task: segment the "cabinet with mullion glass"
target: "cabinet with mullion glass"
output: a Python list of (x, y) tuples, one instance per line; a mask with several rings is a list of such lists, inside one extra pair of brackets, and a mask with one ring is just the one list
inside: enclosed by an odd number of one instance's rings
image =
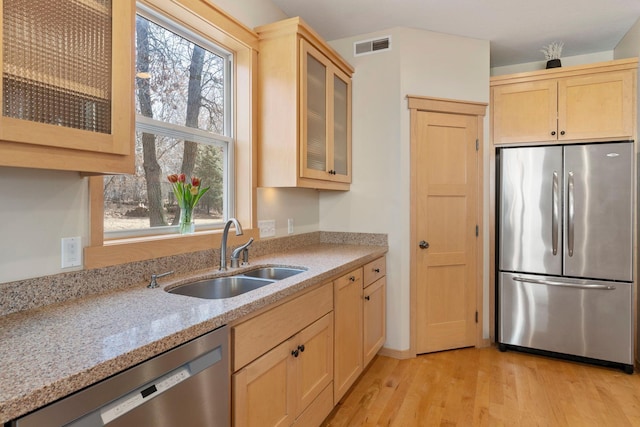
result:
[(259, 119), (261, 128), (259, 158), (258, 185), (262, 187), (299, 187), (336, 190), (348, 190), (351, 179), (351, 76), (354, 70), (310, 28), (299, 18), (293, 18), (257, 28), (260, 37), (259, 80), (261, 99)]
[(2, 72), (0, 128), (0, 166), (11, 166), (69, 170), (94, 173), (131, 172), (133, 168), (133, 50), (135, 4), (110, 0), (72, 0), (61, 2), (40, 2), (36, 8), (31, 0), (0, 0), (2, 15), (2, 53), (0, 60)]

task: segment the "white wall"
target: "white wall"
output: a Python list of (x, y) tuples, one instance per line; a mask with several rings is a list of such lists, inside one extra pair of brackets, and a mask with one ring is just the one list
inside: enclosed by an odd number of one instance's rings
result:
[(80, 178), (78, 173), (45, 171), (17, 168), (0, 167), (0, 247), (0, 283), (57, 273), (63, 271), (73, 271), (79, 268), (61, 269), (61, 237), (81, 236), (85, 245), (88, 241), (88, 187), (86, 178)]
[(640, 56), (640, 17), (634, 25), (626, 34), (623, 38), (614, 49), (614, 59), (620, 59)]
[(318, 231), (319, 215), (319, 207), (318, 192), (315, 190), (292, 188), (259, 188), (257, 193), (258, 197), (258, 207), (257, 216), (259, 220), (276, 220), (276, 236), (283, 236), (288, 235), (288, 219), (293, 219), (294, 225), (294, 229), (292, 234), (299, 234)]
[[(348, 193), (320, 193), (320, 229), (330, 231), (354, 231), (387, 233), (389, 237), (389, 250), (387, 264), (387, 348), (406, 350), (410, 345), (410, 283), (409, 279), (410, 235), (409, 221), (410, 217), (410, 116), (406, 99), (406, 95), (416, 95), (484, 102), (489, 102), (489, 42), (406, 28), (395, 28), (388, 30), (334, 41), (330, 44), (355, 67), (353, 82), (353, 182)], [(392, 50), (353, 58), (353, 42), (386, 35), (392, 35)]]

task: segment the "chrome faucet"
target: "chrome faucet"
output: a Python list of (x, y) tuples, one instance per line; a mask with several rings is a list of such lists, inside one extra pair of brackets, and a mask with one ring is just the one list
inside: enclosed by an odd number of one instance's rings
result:
[(254, 242), (253, 236), (248, 242), (240, 246), (233, 251), (231, 257), (231, 268), (237, 268), (241, 265), (239, 263), (239, 259), (241, 252), (243, 255), (243, 260), (242, 265), (248, 265), (248, 247)]
[(223, 232), (221, 245), (220, 252), (220, 266), (219, 270), (223, 271), (227, 269), (226, 262), (226, 253), (228, 234), (231, 224), (234, 224), (236, 231), (236, 235), (242, 235), (243, 233), (242, 228), (238, 220), (234, 218), (230, 218), (226, 223)]

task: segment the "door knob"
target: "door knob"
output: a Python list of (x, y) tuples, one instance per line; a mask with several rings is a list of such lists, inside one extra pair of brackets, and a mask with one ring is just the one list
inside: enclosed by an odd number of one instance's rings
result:
[(429, 243), (423, 240), (419, 242), (419, 246), (421, 249), (425, 249), (429, 248)]

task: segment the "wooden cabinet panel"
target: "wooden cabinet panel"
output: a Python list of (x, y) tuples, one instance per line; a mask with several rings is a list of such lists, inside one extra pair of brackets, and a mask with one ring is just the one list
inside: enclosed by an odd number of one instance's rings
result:
[[(67, 170), (98, 173), (132, 173), (134, 166), (133, 146), (134, 142), (133, 88), (134, 52), (133, 47), (135, 6), (134, 2), (112, 2), (112, 10), (97, 2), (65, 2), (66, 13), (56, 5), (51, 14), (40, 13), (21, 24), (17, 31), (4, 32), (18, 43), (3, 43), (3, 53), (0, 57), (0, 67), (3, 71), (3, 83), (0, 94), (3, 111), (0, 117), (0, 166), (10, 166)], [(75, 40), (59, 43), (66, 36), (64, 30), (87, 35), (88, 39), (82, 42)], [(6, 16), (10, 16), (12, 5), (0, 1), (0, 7)], [(95, 46), (82, 49), (72, 43), (87, 43), (96, 41)], [(44, 54), (40, 55), (23, 53), (24, 47)], [(104, 47), (100, 41), (111, 39), (111, 46)], [(66, 22), (71, 16), (84, 18)], [(20, 21), (5, 19), (4, 24)], [(52, 67), (58, 70), (55, 74), (49, 73)], [(24, 32), (26, 40), (18, 40)], [(104, 73), (105, 66), (111, 69)]]
[(522, 141), (551, 141), (556, 140), (557, 116), (557, 81), (537, 81), (535, 82), (521, 83), (497, 87), (493, 91), (493, 133), (494, 143), (510, 143)]
[(386, 276), (386, 257), (383, 256), (367, 264), (363, 268), (364, 278), (363, 282), (363, 286), (367, 287), (368, 286), (380, 278)]
[[(329, 313), (291, 338), (257, 359), (233, 375), (233, 408), (234, 426), (239, 427), (255, 427), (289, 426), (293, 424), (297, 416), (304, 412), (332, 382), (333, 374), (333, 315)], [(318, 417), (327, 405), (320, 402), (319, 407), (314, 409), (314, 415)], [(306, 416), (313, 419), (312, 413)]]
[(625, 72), (612, 72), (573, 78), (562, 79), (558, 83), (558, 94), (559, 98), (558, 111), (558, 139), (563, 140), (615, 137), (629, 137), (633, 136), (634, 107), (634, 90), (633, 73)]
[(386, 339), (386, 278), (383, 277), (364, 289), (363, 320), (364, 318), (363, 333), (363, 350), (364, 366), (368, 365), (383, 345)]
[(293, 351), (298, 350), (299, 354), (296, 358), (296, 392), (297, 396), (296, 403), (296, 416), (299, 416), (333, 380), (333, 335), (334, 329), (332, 312), (331, 312), (301, 332), (293, 341)]
[(491, 111), (492, 138), (494, 144), (529, 143), (551, 143), (561, 141), (604, 141), (634, 138), (636, 130), (636, 95), (637, 59), (626, 59), (583, 66), (579, 66), (493, 77), (491, 81), (492, 90)]
[(363, 276), (362, 267), (339, 278), (334, 281), (334, 304), (335, 332), (334, 349), (335, 353), (334, 362), (334, 401), (338, 402), (363, 371), (363, 289), (362, 282)]
[(332, 284), (328, 283), (319, 288), (305, 294), (231, 328), (232, 349), (233, 347), (232, 367), (235, 372), (270, 349), (275, 345), (289, 338), (314, 321), (330, 312), (333, 307)]
[(256, 28), (260, 38), (259, 73), (260, 103), (259, 119), (261, 131), (259, 156), (258, 185), (264, 187), (299, 187), (338, 190), (348, 190), (351, 179), (351, 76), (354, 69), (299, 18), (293, 18)]
[(331, 382), (320, 394), (313, 402), (295, 421), (294, 426), (299, 427), (311, 427), (320, 426), (333, 409), (334, 405), (333, 398), (333, 382)]
[(248, 427), (287, 426), (291, 425), (294, 419), (295, 379), (294, 358), (291, 354), (291, 343), (287, 341), (278, 346), (252, 363), (233, 375), (233, 422), (236, 427)]

